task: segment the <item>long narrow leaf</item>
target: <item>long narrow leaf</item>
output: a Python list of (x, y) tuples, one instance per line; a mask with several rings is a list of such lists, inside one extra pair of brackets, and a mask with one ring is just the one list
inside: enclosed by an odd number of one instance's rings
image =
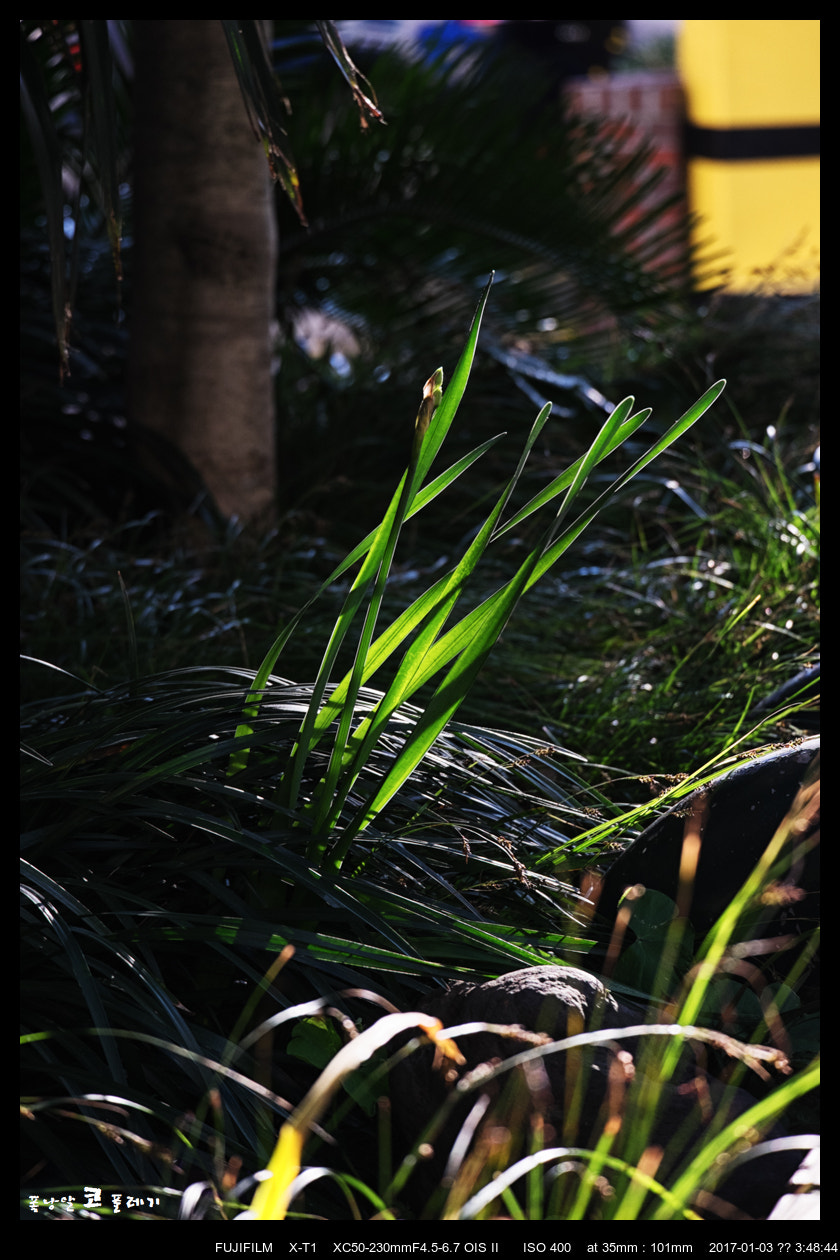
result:
[[(483, 292), (471, 326), (466, 345), (455, 368), (452, 379), (428, 425), (428, 432), (421, 434), (423, 440), (418, 451), (416, 441), (413, 447), (413, 489), (408, 493), (407, 513), (454, 419), (468, 382), (476, 347), (482, 318), (492, 282), (492, 275)], [(354, 555), (364, 554), (362, 569), (354, 584), (350, 606), (345, 606), (327, 650), (319, 677), (321, 693), (317, 698), (313, 695), (313, 713), (310, 724), (314, 721), (338, 648), (361, 601), (363, 590), (372, 580), (381, 560), (393, 522), (397, 515), (409, 477), (407, 471), (392, 501), (391, 505), (365, 554), (358, 547)], [(254, 690), (246, 708), (245, 718), (255, 716), (265, 685), (287, 636), (280, 636), (263, 661), (255, 681)], [(299, 786), (302, 764), (299, 760), (285, 789), (287, 801), (295, 800)], [(247, 762), (247, 753), (241, 753), (232, 765), (232, 770), (242, 769)], [(305, 732), (302, 736), (304, 760), (308, 751)], [(249, 728), (244, 722), (239, 732), (246, 734)], [(339, 569), (346, 569), (350, 562), (349, 557)]]
[[(581, 456), (562, 474), (556, 478), (512, 517), (499, 531), (500, 536), (515, 528), (536, 511), (553, 501), (559, 493), (571, 485), (578, 474), (586, 456)], [(600, 457), (601, 461), (623, 444), (651, 416), (651, 409), (647, 408), (633, 416), (628, 416), (606, 447)]]
[(336, 63), (351, 91), (359, 109), (362, 128), (366, 128), (368, 118), (383, 124), (384, 119), (378, 107), (374, 90), (350, 57), (341, 39), (334, 22), (329, 20), (317, 20), (316, 24), (325, 46)]
[[(720, 1160), (746, 1133), (768, 1127), (797, 1099), (818, 1088), (820, 1081), (820, 1061), (818, 1057), (803, 1071), (739, 1116), (714, 1137), (705, 1142), (691, 1162), (671, 1188), (673, 1193), (681, 1198), (688, 1198), (717, 1165), (719, 1170), (718, 1176), (724, 1172), (727, 1165)], [(661, 1208), (652, 1216), (654, 1220), (663, 1219), (665, 1214)]]
[[(556, 541), (547, 546), (543, 543), (531, 553), (511, 581), (466, 618), (428, 652), (420, 681), (424, 683), (449, 661), (454, 662), (387, 777), (370, 799), (367, 810), (354, 821), (353, 829), (366, 827), (402, 786), (457, 710), (522, 594), (534, 584), (581, 533), (613, 495), (695, 423), (719, 395), (725, 382), (718, 382), (691, 408), (625, 473)], [(571, 481), (558, 515), (560, 520), (570, 501), (580, 490), (588, 473), (603, 456), (621, 429), (632, 406), (632, 400), (625, 400), (618, 412), (608, 419)]]
[[(334, 570), (276, 638), (257, 671), (244, 707), (244, 718), (250, 719), (256, 718), (270, 678), (282, 652), (291, 639), (309, 609), (361, 559), (367, 555), (376, 537), (377, 531), (372, 531)], [(419, 492), (408, 515), (409, 519), (429, 504), (498, 442), (501, 434), (487, 440), (462, 457)], [(247, 766), (247, 749), (237, 753), (231, 760), (230, 773), (237, 773)], [(249, 720), (242, 720), (237, 729), (237, 736), (246, 737), (254, 732)], [(426, 595), (430, 595), (439, 589), (437, 583)], [(375, 672), (375, 667), (370, 669), (366, 677)], [(53, 669), (47, 662), (39, 662)]]
[[(618, 490), (625, 485), (654, 458), (672, 444), (708, 409), (723, 390), (725, 382), (721, 381), (704, 394), (632, 468), (616, 480), (546, 551), (538, 560), (525, 585), (526, 591), (542, 578), (587, 527)], [(505, 587), (483, 602), (442, 638), (429, 658), (422, 682), (426, 682), (441, 668), (461, 652), (474, 637), (483, 633), (505, 596)], [(557, 483), (571, 484), (571, 480), (561, 479), (554, 483), (554, 494), (564, 487)], [(545, 491), (540, 497), (540, 507), (550, 500)], [(536, 511), (537, 500), (529, 506)], [(499, 533), (506, 532), (507, 526)]]
[[(493, 535), (496, 525), (518, 481), (530, 453), (548, 418), (551, 405), (547, 405), (539, 414), (533, 426), (514, 475), (462, 561), (446, 581), (434, 611), (423, 631), (407, 653), (393, 684), (373, 715), (360, 728), (358, 734), (360, 742), (354, 765), (349, 771), (347, 791), (364, 764), (375, 741), (399, 705), (409, 700), (417, 689), (426, 659), (462, 591), (464, 581), (472, 573)], [(345, 834), (335, 857), (337, 863), (342, 860), (353, 833), (351, 828)], [(427, 720), (425, 713), (420, 725)]]
[[(416, 419), (411, 459), (405, 480), (405, 484), (386, 543), (368, 605), (349, 683), (347, 699), (342, 709), (325, 780), (317, 789), (313, 827), (316, 834), (321, 833), (334, 796), (355, 711), (356, 702), (363, 680), (367, 657), (373, 637), (400, 534), (410, 505), (416, 493), (421, 476), (419, 462), (428, 431), (442, 398), (443, 369), (438, 369), (425, 385), (420, 409)], [(311, 705), (309, 714), (317, 721), (317, 710)]]
[(255, 20), (220, 20), (226, 37), (250, 122), (255, 135), (264, 146), (272, 175), (282, 186), (294, 208), (302, 225), (307, 226), (304, 212), (298, 175), (284, 126), (287, 105), (269, 68), (263, 43)]
[[(324, 787), (317, 792), (320, 800), (331, 793), (338, 770), (342, 749), (347, 737), (364, 671), (365, 658), (372, 638), (398, 540), (407, 512), (422, 478), (420, 463), (429, 428), (441, 399), (442, 372), (440, 368), (427, 383), (415, 423), (410, 463), (349, 594), (334, 628), (314, 685), (307, 713), (284, 779), (281, 799), (290, 809), (295, 807), (305, 764), (313, 745), (313, 734), (323, 698), (338, 652), (364, 599), (368, 595), (363, 628), (350, 681), (348, 701), (342, 711), (334, 754)], [(316, 815), (315, 830), (320, 826)]]

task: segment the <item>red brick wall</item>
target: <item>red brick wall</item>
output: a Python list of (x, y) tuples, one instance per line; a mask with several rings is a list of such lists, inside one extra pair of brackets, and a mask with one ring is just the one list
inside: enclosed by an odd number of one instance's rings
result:
[[(573, 109), (587, 116), (601, 116), (619, 141), (629, 148), (637, 148), (644, 140), (654, 146), (652, 163), (666, 172), (653, 195), (657, 201), (667, 194), (678, 193), (685, 197), (685, 186), (682, 144), (684, 109), (683, 90), (674, 70), (653, 70), (606, 75), (602, 77), (570, 80), (565, 87), (565, 94)], [(681, 221), (680, 209), (670, 211), (670, 217), (675, 224)], [(638, 209), (629, 213), (628, 223), (640, 215)]]

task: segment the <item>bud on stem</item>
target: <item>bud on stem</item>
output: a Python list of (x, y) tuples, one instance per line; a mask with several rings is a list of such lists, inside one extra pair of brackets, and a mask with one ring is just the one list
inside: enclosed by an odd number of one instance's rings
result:
[(438, 368), (425, 384), (423, 390), (423, 398), (415, 422), (415, 451), (418, 451), (435, 411), (441, 402), (442, 395), (443, 373), (442, 368)]

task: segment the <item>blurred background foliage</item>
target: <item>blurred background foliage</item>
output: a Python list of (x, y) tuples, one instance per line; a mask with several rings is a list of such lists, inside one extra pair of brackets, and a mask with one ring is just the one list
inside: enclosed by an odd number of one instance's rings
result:
[[(658, 175), (649, 153), (627, 153), (598, 121), (567, 117), (539, 68), (492, 45), (408, 63), (391, 53), (365, 62), (387, 124), (360, 128), (359, 114), (311, 22), (276, 22), (273, 63), (293, 109), (285, 123), (303, 194), (308, 230), (280, 190), (276, 349), (278, 519), (261, 539), (215, 513), (196, 473), (173, 447), (163, 457), (177, 468), (178, 495), (154, 480), (136, 449), (159, 439), (139, 432), (128, 420), (123, 382), (132, 306), (131, 22), (108, 22), (115, 131), (112, 155), (123, 223), (122, 281), (118, 290), (98, 170), (82, 156), (88, 88), (80, 74), (80, 23), (22, 23), (22, 48), (33, 84), (40, 80), (66, 157), (62, 191), (38, 182), (33, 144), (21, 144), (22, 509), (25, 529), (25, 643), (35, 651), (36, 625), (61, 662), (118, 672), (125, 612), (114, 571), (156, 574), (146, 590), (129, 581), (144, 668), (181, 661), (179, 641), (199, 635), (245, 665), (272, 634), (277, 619), (375, 519), (404, 465), (420, 383), (438, 362), (450, 371), (486, 274), (496, 272), (473, 380), (453, 440), (462, 450), (501, 430), (510, 434), (478, 467), (465, 496), (454, 486), (447, 518), (430, 538), (420, 526), (409, 527), (401, 579), (421, 580), (473, 526), (472, 510), (505, 476), (537, 404), (551, 397), (555, 409), (523, 480), (523, 494), (546, 482), (587, 441), (611, 400), (636, 391), (663, 424), (717, 377), (731, 378), (725, 399), (659, 473), (614, 509), (597, 537), (580, 547), (577, 583), (562, 589), (587, 603), (582, 675), (604, 655), (604, 636), (664, 613), (660, 596), (630, 597), (627, 614), (596, 615), (600, 578), (648, 556), (693, 556), (696, 546), (734, 544), (760, 559), (766, 512), (789, 517), (788, 504), (807, 504), (818, 418), (818, 298), (772, 298), (772, 277), (764, 277), (754, 297), (728, 298), (723, 290), (694, 294), (685, 223), (655, 191)], [(73, 320), (69, 374), (61, 381), (56, 354), (46, 209), (60, 201)], [(113, 594), (108, 634), (91, 636), (85, 620), (96, 606), (94, 591)], [(65, 591), (60, 615), (79, 627), (79, 646), (63, 643), (51, 616), (57, 589)], [(201, 535), (182, 525), (191, 509), (204, 523)], [(652, 571), (675, 590), (670, 562)], [(535, 625), (552, 625), (537, 602)]]
[[(486, 274), (497, 271), (472, 380), (452, 442), (460, 450), (503, 430), (510, 434), (475, 470), (466, 493), (453, 486), (447, 515), (432, 535), (412, 524), (388, 597), (398, 606), (474, 526), (473, 510), (504, 478), (537, 404), (551, 397), (555, 410), (522, 481), (530, 495), (584, 446), (609, 403), (632, 391), (665, 423), (715, 378), (731, 378), (724, 401), (654, 475), (608, 513), (597, 535), (577, 547), (573, 570), (531, 596), (503, 642), (516, 682), (491, 692), (507, 723), (525, 712), (572, 722), (587, 686), (604, 687), (602, 662), (627, 659), (630, 678), (644, 674), (629, 646), (638, 631), (642, 659), (653, 657), (647, 633), (658, 626), (676, 660), (683, 648), (674, 613), (694, 625), (699, 590), (714, 625), (725, 582), (752, 592), (759, 581), (768, 516), (783, 523), (812, 500), (810, 454), (818, 439), (818, 298), (772, 298), (772, 277), (760, 278), (755, 297), (728, 298), (723, 289), (694, 294), (685, 223), (656, 192), (657, 173), (648, 153), (627, 154), (598, 122), (567, 117), (536, 66), (491, 47), (407, 63), (392, 53), (364, 62), (387, 123), (360, 128), (358, 112), (311, 22), (277, 22), (272, 60), (293, 108), (286, 122), (309, 228), (278, 189), (279, 251), (276, 344), (278, 519), (262, 537), (215, 513), (196, 473), (173, 446), (164, 455), (178, 470), (178, 496), (155, 480), (136, 454), (140, 436), (128, 420), (123, 382), (132, 306), (131, 23), (110, 22), (120, 204), (125, 226), (119, 291), (98, 181), (79, 155), (85, 116), (76, 23), (23, 24), (23, 43), (45, 85), (57, 130), (72, 156), (61, 195), (74, 311), (69, 375), (59, 379), (44, 198), (30, 141), (21, 144), (22, 505), (24, 526), (24, 645), (35, 654), (112, 679), (125, 668), (126, 602), (114, 574), (123, 572), (142, 670), (184, 663), (197, 643), (210, 642), (218, 661), (252, 665), (278, 623), (377, 517), (404, 464), (421, 380), (438, 363), (450, 370)], [(778, 602), (796, 609), (800, 577), (810, 617), (816, 580), (805, 561), (814, 548), (780, 545), (779, 556), (791, 560)], [(301, 678), (314, 668), (304, 634), (294, 643)], [(496, 563), (502, 571), (528, 537), (507, 539)], [(628, 758), (639, 736), (633, 723), (615, 751)], [(570, 610), (579, 644), (559, 632), (563, 608)], [(561, 676), (545, 712), (545, 667)], [(41, 25), (50, 38), (27, 43), (26, 35)], [(191, 510), (203, 521), (202, 533), (187, 525)], [(640, 693), (633, 711), (644, 711), (650, 693)]]
[[(410, 412), (417, 395), (417, 364), (451, 364), (488, 273), (497, 272), (483, 350), (482, 391), (463, 434), (465, 443), (493, 425), (521, 424), (521, 396), (557, 399), (561, 416), (604, 414), (604, 387), (620, 365), (658, 355), (663, 336), (690, 321), (690, 265), (683, 222), (674, 226), (667, 199), (650, 195), (659, 177), (649, 153), (627, 154), (597, 122), (567, 118), (540, 66), (526, 64), (494, 48), (411, 64), (390, 53), (370, 67), (387, 125), (362, 128), (344, 84), (310, 23), (278, 22), (274, 61), (293, 108), (287, 127), (302, 189), (308, 230), (279, 192), (280, 254), (277, 295), (277, 390), (280, 511), (325, 491), (335, 517), (350, 508), (339, 492), (350, 486), (354, 516), (384, 475), (390, 480), (405, 456), (397, 416)], [(122, 306), (117, 300), (101, 180), (81, 151), (85, 95), (73, 62), (73, 23), (25, 47), (30, 58), (37, 53), (58, 136), (88, 180), (65, 165), (64, 226), (70, 257), (63, 259), (63, 234), (38, 235), (45, 209), (60, 196), (54, 184), (39, 199), (32, 169), (38, 150), (23, 144), (24, 299), (23, 306), (25, 410), (39, 413), (39, 425), (26, 424), (25, 465), (33, 477), (64, 462), (70, 487), (85, 479), (110, 516), (119, 490), (112, 456), (124, 447), (125, 402), (119, 407), (120, 340), (131, 327), (131, 152), (125, 116), (131, 85), (131, 24), (108, 23), (119, 55), (111, 61), (120, 113), (111, 155), (124, 223)], [(75, 306), (69, 395), (50, 388), (46, 239), (50, 239), (55, 267), (68, 270), (64, 303)], [(124, 469), (130, 491), (139, 466)]]

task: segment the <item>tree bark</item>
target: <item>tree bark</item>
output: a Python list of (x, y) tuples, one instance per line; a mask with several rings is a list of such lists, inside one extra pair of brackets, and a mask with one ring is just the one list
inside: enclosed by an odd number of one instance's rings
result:
[[(136, 78), (135, 263), (129, 372), (131, 418), (174, 443), (194, 465), (223, 515), (251, 519), (269, 516), (275, 505), (274, 391), (271, 376), (271, 324), (274, 313), (276, 227), (270, 176), (262, 147), (253, 135), (221, 25), (215, 20), (136, 20), (135, 25)], [(170, 483), (180, 474), (168, 469)]]

